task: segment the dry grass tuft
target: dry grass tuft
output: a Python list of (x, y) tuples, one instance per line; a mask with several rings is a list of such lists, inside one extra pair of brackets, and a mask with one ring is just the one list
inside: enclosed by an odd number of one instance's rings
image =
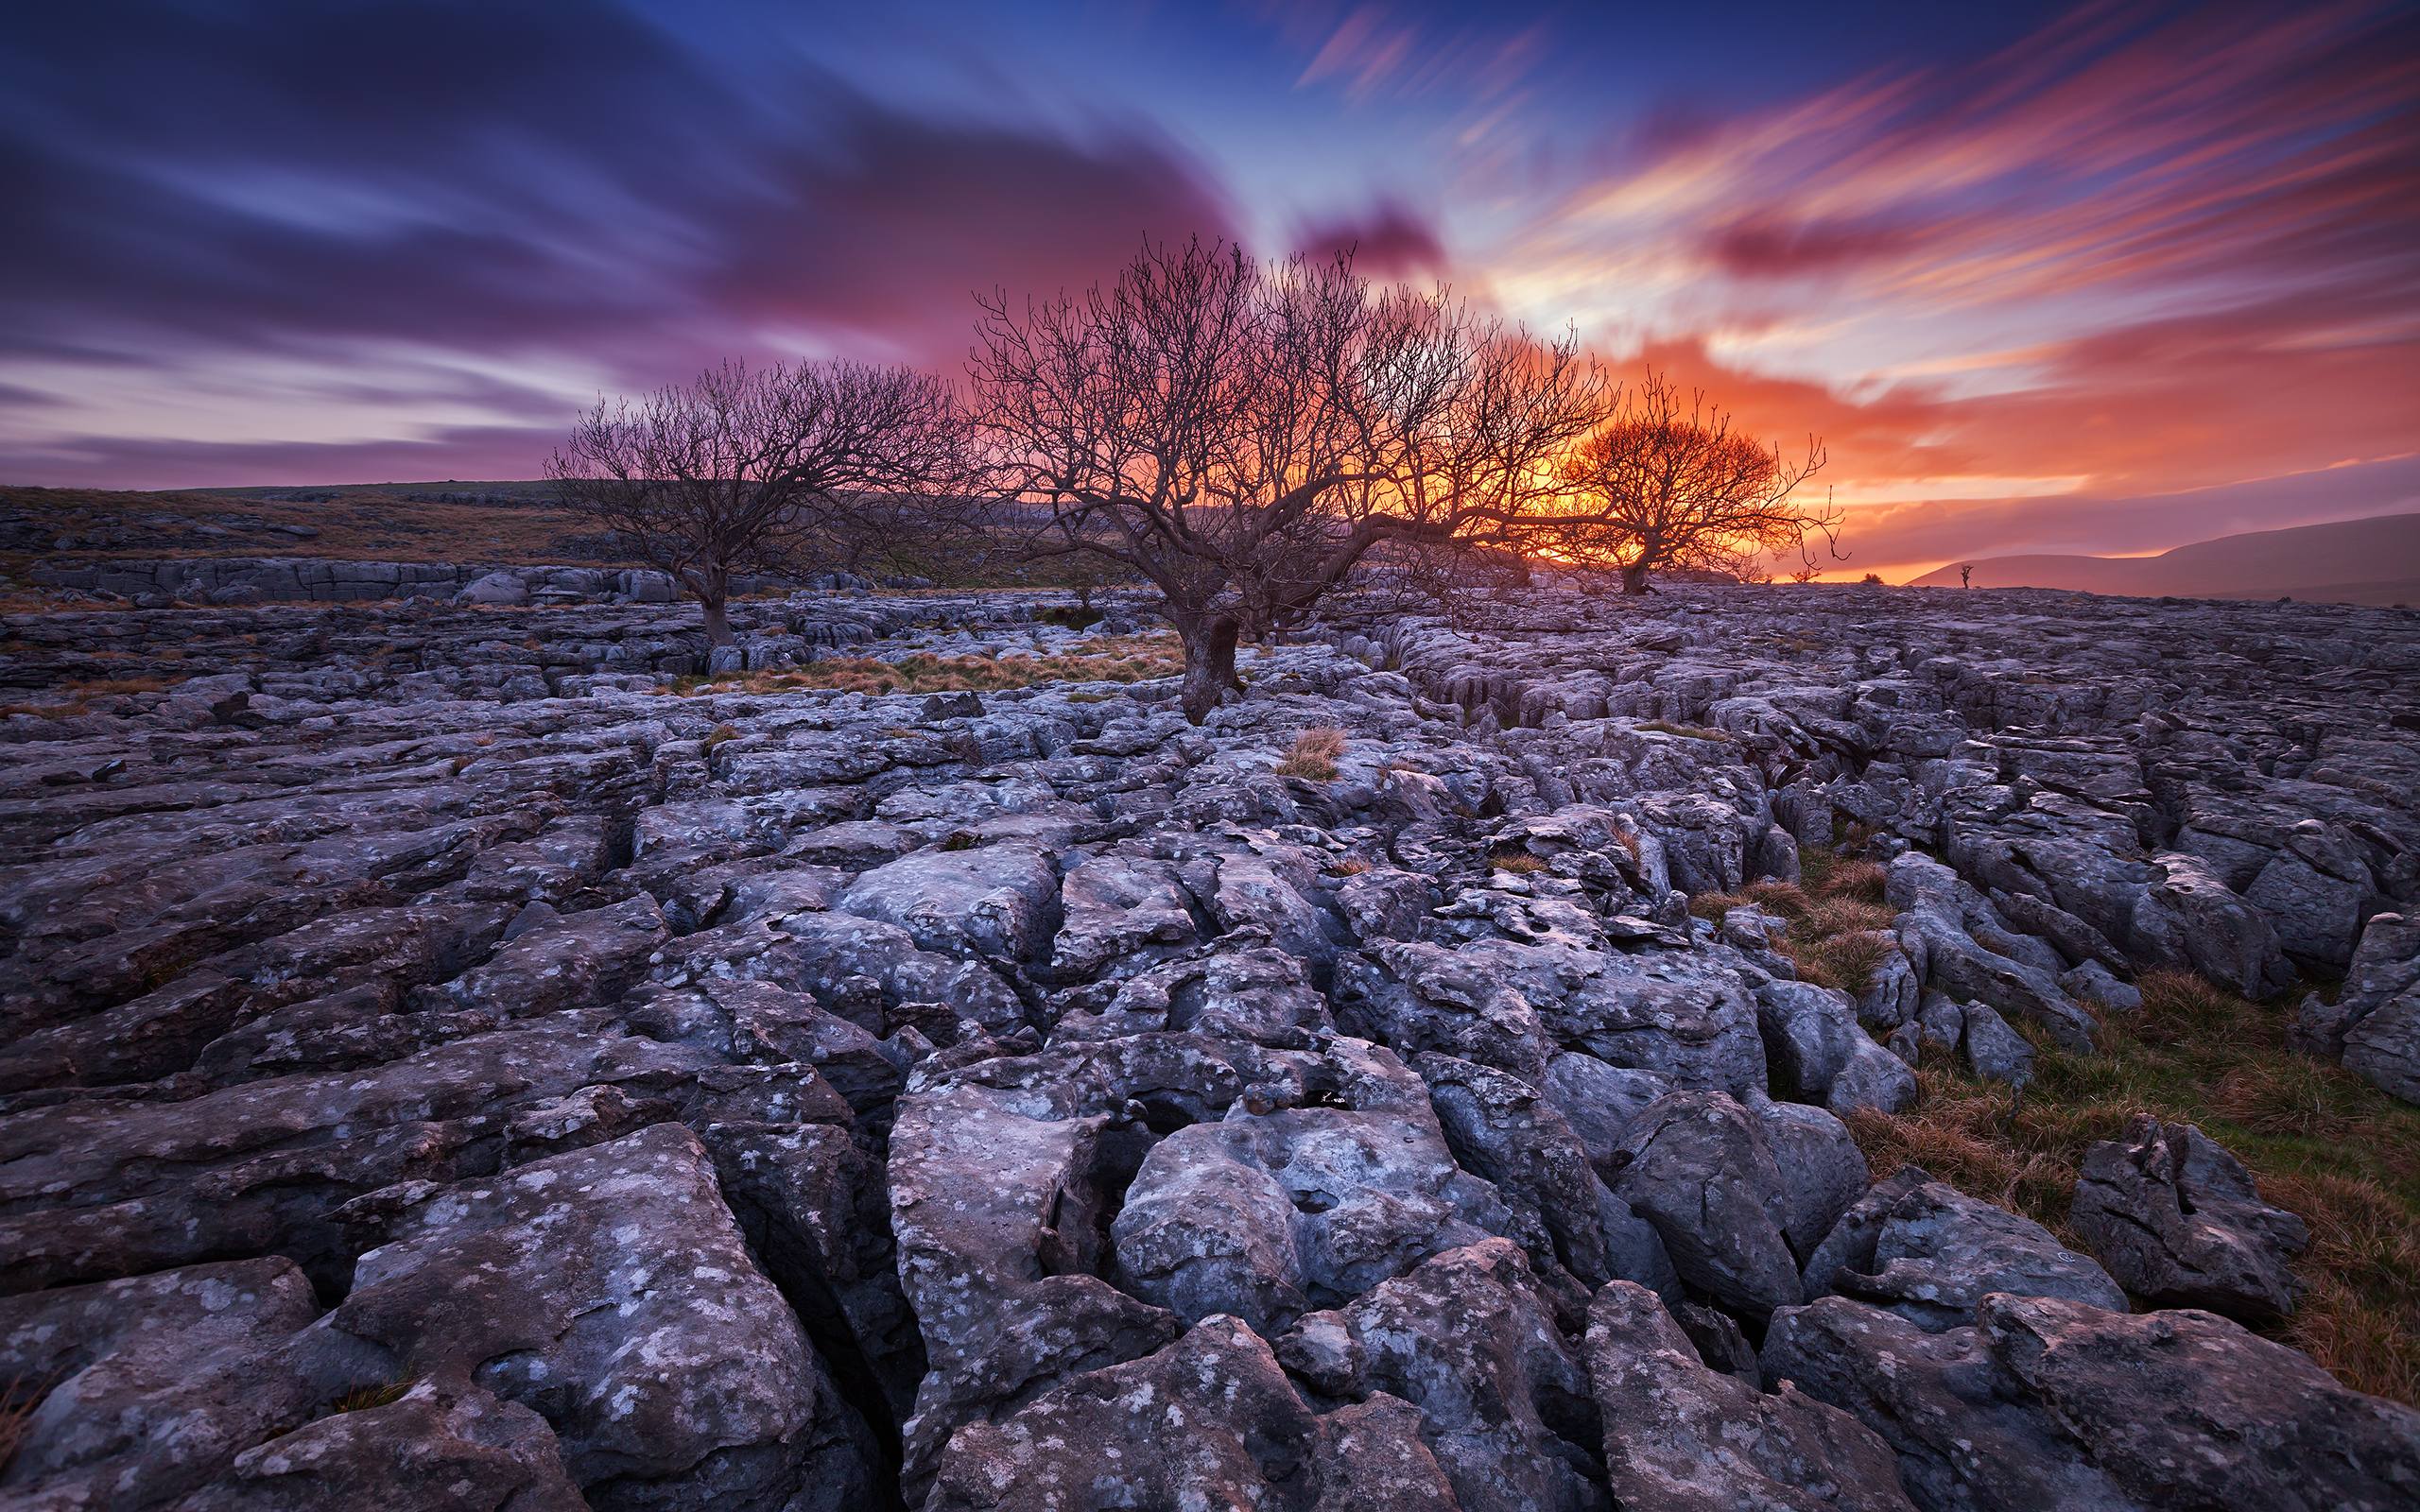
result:
[(2308, 1289), (2294, 1314), (2263, 1331), (2303, 1349), (2357, 1390), (2420, 1403), (2420, 1114), (2337, 1067), (2298, 1055), (2284, 1045), (2284, 1008), (2251, 1004), (2184, 972), (2151, 972), (2138, 983), (2147, 1004), (2140, 1014), (2109, 1018), (2093, 1054), (2074, 1056), (2036, 1037), (2036, 1079), (2021, 1095), (1931, 1066), (1918, 1070), (1918, 1100), (1905, 1114), (1857, 1110), (1846, 1121), (1878, 1177), (1910, 1161), (1973, 1194), (2009, 1207), (2048, 1226), (2073, 1247), (2085, 1248), (2066, 1225), (2077, 1170), (2092, 1142), (2118, 1138), (2136, 1113), (2197, 1125), (2246, 1163), (2266, 1198), (2303, 1216), (2314, 1237), (2295, 1270)]
[(1788, 930), (1776, 945), (1791, 961), (1802, 980), (1861, 995), (1892, 947), (1888, 936), (1896, 916), (1880, 900), (1880, 868), (1871, 863), (1841, 861), (1829, 852), (1811, 850), (1802, 859), (1802, 883), (1758, 880), (1735, 893), (1701, 894), (1689, 899), (1690, 913), (1716, 922), (1732, 908), (1753, 904), (1788, 921)]
[(61, 684), (59, 691), (85, 696), (143, 694), (165, 691), (183, 679), (147, 676), (93, 679)]
[(1641, 730), (1651, 730), (1685, 738), (1731, 744), (1735, 738), (1726, 731), (1685, 723), (1658, 719), (1640, 722), (1635, 728)]
[(1853, 931), (1802, 938), (1796, 926), (1782, 941), (1783, 952), (1791, 960), (1801, 980), (1860, 996), (1871, 987), (1875, 973), (1891, 953), (1892, 939), (1881, 932)]
[(14, 1379), (0, 1386), (0, 1473), (5, 1473), (29, 1430), (30, 1418), (46, 1394), (43, 1385), (23, 1379)]
[(950, 656), (918, 653), (891, 662), (871, 658), (830, 658), (802, 667), (678, 679), (667, 691), (680, 696), (730, 693), (769, 695), (806, 690), (830, 690), (873, 695), (1008, 690), (1052, 682), (1136, 682), (1174, 676), (1183, 670), (1183, 652), (1173, 636), (1160, 634), (1096, 638), (1081, 651), (1052, 655), (1020, 653)]
[(1834, 851), (1817, 850), (1810, 852), (1817, 864), (1811, 868), (1802, 864), (1803, 876), (1812, 870), (1813, 878), (1809, 884), (1827, 896), (1847, 899), (1878, 906), (1884, 903), (1888, 868), (1877, 862), (1840, 858)]
[(329, 1406), (330, 1415), (370, 1410), (393, 1403), (406, 1395), (413, 1384), (408, 1379), (355, 1388), (339, 1397)]
[(1333, 781), (1338, 775), (1337, 761), (1345, 750), (1348, 740), (1346, 732), (1333, 727), (1315, 727), (1300, 731), (1287, 755), (1273, 768), (1278, 775), (1320, 782)]
[(1532, 874), (1551, 870), (1551, 862), (1518, 850), (1509, 850), (1492, 852), (1487, 859), (1492, 869), (1520, 874)]

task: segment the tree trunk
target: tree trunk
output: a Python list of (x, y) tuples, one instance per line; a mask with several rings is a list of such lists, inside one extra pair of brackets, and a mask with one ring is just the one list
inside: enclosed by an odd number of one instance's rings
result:
[(1649, 592), (1648, 582), (1650, 564), (1643, 559), (1624, 566), (1621, 570), (1621, 593), (1626, 596), (1640, 595)]
[(1182, 709), (1189, 722), (1198, 725), (1204, 721), (1228, 687), (1241, 687), (1236, 669), (1236, 655), (1240, 627), (1232, 616), (1219, 615), (1202, 623), (1179, 627), (1185, 652), (1185, 667), (1182, 687)]
[(727, 646), (736, 644), (726, 612), (727, 592), (718, 588), (712, 592), (700, 593), (706, 633), (710, 647)]
[(727, 616), (729, 579), (727, 570), (716, 568), (681, 573), (681, 580), (700, 600), (703, 613), (704, 626), (710, 648), (728, 646), (736, 643)]

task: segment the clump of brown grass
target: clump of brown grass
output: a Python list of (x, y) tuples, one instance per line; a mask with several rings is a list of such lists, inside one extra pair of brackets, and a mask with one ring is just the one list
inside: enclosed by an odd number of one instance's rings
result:
[(409, 1392), (412, 1383), (408, 1380), (397, 1381), (354, 1388), (338, 1397), (328, 1408), (330, 1415), (370, 1410), (390, 1404), (400, 1400)]
[(1860, 996), (1872, 986), (1874, 975), (1892, 951), (1890, 936), (1876, 931), (1848, 931), (1802, 939), (1795, 926), (1782, 942), (1783, 953), (1791, 960), (1801, 980)]
[(59, 703), (12, 703), (0, 706), (0, 717), (22, 716), (54, 720), (60, 720), (82, 717), (92, 712), (89, 703), (81, 699)]
[(47, 1392), (41, 1383), (22, 1379), (12, 1379), (0, 1387), (0, 1472), (6, 1471), (28, 1433), (32, 1415)]
[(1896, 916), (1880, 900), (1878, 880), (1881, 869), (1870, 863), (1841, 861), (1830, 853), (1810, 848), (1802, 861), (1802, 881), (1795, 884), (1765, 879), (1734, 892), (1694, 895), (1688, 902), (1691, 914), (1718, 922), (1730, 909), (1754, 904), (1785, 920), (1788, 928), (1775, 946), (1790, 959), (1801, 979), (1858, 995), (1865, 991), (1892, 946), (1888, 935)]
[(70, 682), (60, 685), (60, 692), (88, 696), (149, 693), (164, 691), (184, 679), (154, 676), (92, 679)]
[(951, 656), (919, 652), (892, 662), (858, 657), (826, 659), (800, 667), (675, 679), (668, 691), (677, 695), (734, 693), (768, 695), (808, 690), (829, 690), (874, 695), (997, 691), (1060, 681), (1130, 683), (1174, 676), (1183, 670), (1183, 652), (1172, 635), (1149, 634), (1094, 639), (1081, 650), (1057, 654), (974, 654)]
[(1487, 859), (1492, 869), (1519, 874), (1533, 874), (1551, 870), (1551, 862), (1516, 849), (1493, 851)]
[(2186, 972), (2152, 971), (2137, 982), (2146, 1002), (2141, 1013), (2108, 1017), (2090, 1054), (2066, 1053), (2019, 1022), (2036, 1047), (2035, 1079), (2022, 1093), (1930, 1066), (1918, 1069), (1915, 1104), (1896, 1116), (1863, 1108), (1846, 1120), (1877, 1177), (1912, 1162), (1960, 1189), (2042, 1221), (2072, 1247), (2085, 1248), (2066, 1222), (2083, 1153), (2095, 1141), (2118, 1139), (2135, 1114), (2195, 1124), (2243, 1160), (2267, 1198), (2308, 1222), (2313, 1242), (2295, 1268), (2307, 1291), (2292, 1314), (2262, 1331), (2299, 1347), (2358, 1390), (2420, 1403), (2420, 1113), (2342, 1070), (2287, 1048), (2281, 1010), (2249, 1003)]
[(1642, 730), (1651, 730), (1685, 738), (1715, 742), (1731, 743), (1735, 739), (1729, 732), (1686, 723), (1658, 719), (1640, 722), (1635, 728)]
[(1876, 905), (1884, 904), (1888, 869), (1878, 862), (1842, 858), (1836, 851), (1812, 847), (1802, 858), (1802, 877), (1807, 885), (1825, 896), (1846, 899)]
[(740, 733), (737, 728), (728, 723), (720, 723), (712, 728), (700, 742), (700, 757), (708, 758), (720, 746), (739, 737)]
[(1338, 775), (1337, 761), (1345, 750), (1348, 739), (1346, 732), (1334, 727), (1312, 727), (1298, 733), (1286, 756), (1273, 768), (1278, 775), (1320, 782), (1333, 781)]

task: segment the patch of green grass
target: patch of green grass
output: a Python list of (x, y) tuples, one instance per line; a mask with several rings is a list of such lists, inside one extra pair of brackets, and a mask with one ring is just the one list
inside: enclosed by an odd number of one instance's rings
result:
[(2313, 1244), (2295, 1268), (2307, 1290), (2294, 1314), (2263, 1331), (2303, 1349), (2357, 1390), (2420, 1403), (2420, 1114), (2340, 1068), (2294, 1053), (2284, 1044), (2285, 1008), (2251, 1004), (2184, 972), (2146, 973), (2140, 1014), (2106, 1016), (2091, 1054), (2067, 1053), (2020, 1022), (2036, 1046), (2035, 1079), (2021, 1094), (1929, 1065), (1917, 1070), (1918, 1100), (1901, 1115), (1862, 1108), (1846, 1119), (1877, 1177), (1910, 1162), (1969, 1194), (2011, 1208), (2048, 1226), (2073, 1248), (2087, 1249), (2066, 1225), (2078, 1169), (2092, 1142), (2118, 1139), (2136, 1113), (2196, 1125), (2244, 1161), (2267, 1200), (2295, 1212), (2310, 1226)]

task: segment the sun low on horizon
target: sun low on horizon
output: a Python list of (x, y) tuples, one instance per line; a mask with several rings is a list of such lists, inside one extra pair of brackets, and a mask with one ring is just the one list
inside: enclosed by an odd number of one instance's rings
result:
[(846, 355), (956, 373), (966, 360), (976, 291), (1047, 292), (1101, 279), (1144, 242), (1216, 236), (1263, 255), (1345, 249), (1374, 278), (1443, 284), (1544, 334), (1568, 331), (1617, 370), (1669, 372), (1778, 444), (1821, 436), (1846, 554), (1824, 576), (1902, 580), (1968, 558), (2045, 552), (2138, 557), (2227, 534), (2405, 511), (2420, 501), (2420, 19), (2400, 4), (1864, 6), (1855, 20), (1781, 4), (1634, 14), (1583, 7), (1319, 4), (813, 7), (761, 3), (192, 5), (146, 0), (21, 15), (0, 61), (0, 130), (18, 221), (0, 256), (0, 482), (127, 490), (533, 476), (582, 405), (683, 378), (720, 358)]

